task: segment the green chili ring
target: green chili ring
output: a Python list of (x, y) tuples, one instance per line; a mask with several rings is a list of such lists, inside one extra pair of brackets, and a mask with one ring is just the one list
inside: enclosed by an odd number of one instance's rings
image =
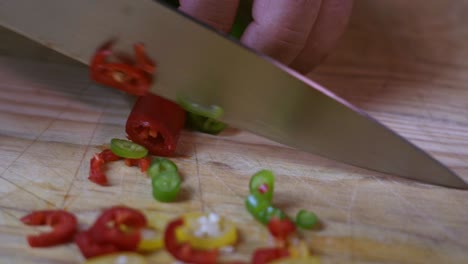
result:
[(144, 157), (148, 155), (148, 149), (138, 144), (128, 140), (113, 138), (111, 141), (110, 148), (113, 153), (118, 156), (124, 158), (135, 159), (139, 159)]
[(150, 167), (148, 168), (147, 173), (150, 177), (152, 179), (159, 176), (161, 173), (166, 172), (170, 172), (175, 171), (173, 172), (178, 172), (178, 168), (176, 164), (172, 161), (168, 159), (160, 157), (154, 159), (151, 163)]
[(214, 119), (218, 119), (224, 114), (224, 110), (219, 106), (215, 105), (205, 106), (198, 104), (199, 103), (190, 102), (187, 100), (179, 97), (177, 101), (180, 106), (185, 110), (188, 112), (199, 115), (205, 117)]
[(152, 192), (154, 199), (155, 199), (161, 202), (172, 202), (176, 200), (181, 188), (181, 182), (182, 182), (180, 177), (176, 171), (163, 171), (157, 176), (152, 178)]
[(257, 194), (264, 197), (264, 198), (270, 202), (272, 202), (273, 197), (275, 177), (271, 170), (260, 170), (251, 177), (250, 180), (249, 185), (250, 193)]
[(318, 223), (318, 219), (316, 215), (313, 212), (305, 210), (301, 210), (297, 213), (296, 218), (296, 225), (304, 229), (311, 229)]

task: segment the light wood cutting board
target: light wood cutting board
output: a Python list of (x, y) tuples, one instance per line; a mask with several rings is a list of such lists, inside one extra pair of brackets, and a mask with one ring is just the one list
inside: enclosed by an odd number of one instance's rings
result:
[[(83, 227), (92, 222), (100, 208), (120, 204), (141, 208), (153, 217), (168, 218), (190, 210), (214, 211), (232, 219), (240, 228), (242, 242), (234, 256), (246, 260), (255, 246), (267, 246), (267, 232), (246, 213), (243, 204), (249, 178), (256, 171), (265, 168), (275, 171), (278, 180), (275, 203), (292, 215), (302, 207), (315, 211), (323, 223), (323, 229), (303, 233), (311, 249), (325, 263), (465, 263), (468, 259), (468, 192), (427, 185), (361, 169), (288, 148), (246, 132), (230, 129), (218, 137), (184, 131), (174, 160), (180, 168), (184, 179), (182, 199), (174, 204), (158, 203), (151, 198), (149, 180), (135, 168), (129, 168), (118, 162), (110, 166), (109, 175), (112, 186), (104, 188), (87, 181), (89, 158), (113, 137), (124, 137), (124, 127), (133, 99), (116, 91), (96, 86), (90, 82), (85, 68), (9, 32), (1, 30), (0, 59), (0, 263), (79, 263), (83, 260), (74, 245), (45, 249), (31, 249), (26, 244), (25, 235), (35, 230), (22, 226), (18, 219), (30, 211), (48, 208), (65, 208), (76, 213)], [(468, 40), (468, 4), (464, 1), (414, 0), (381, 1), (363, 0), (356, 2), (350, 26), (336, 51), (311, 77), (320, 82), (369, 113), (442, 161), (468, 181)], [(171, 258), (162, 252), (148, 257), (152, 263), (171, 263)]]

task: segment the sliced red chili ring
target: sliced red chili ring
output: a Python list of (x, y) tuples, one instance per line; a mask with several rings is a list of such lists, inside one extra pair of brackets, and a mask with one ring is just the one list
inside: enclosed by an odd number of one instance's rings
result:
[(112, 161), (115, 161), (121, 159), (121, 158), (115, 155), (111, 150), (107, 149), (106, 149), (101, 152), (102, 153), (97, 154), (96, 153), (90, 161), (90, 168), (89, 175), (88, 179), (93, 182), (100, 185), (104, 186), (108, 185), (108, 182), (107, 177), (105, 173), (105, 163)]
[(122, 206), (116, 206), (105, 210), (90, 229), (92, 237), (97, 243), (112, 244), (122, 250), (136, 250), (140, 241), (141, 237), (140, 229), (144, 228), (148, 224), (144, 215), (138, 210)]
[(72, 241), (74, 236), (77, 231), (77, 227), (78, 223), (76, 217), (72, 214), (63, 210), (43, 210), (33, 212), (25, 216), (20, 219), (24, 224), (36, 226), (39, 225), (49, 225), (54, 229), (50, 232), (42, 233), (38, 235), (30, 235), (27, 237), (28, 243), (31, 247), (45, 247), (57, 245)]
[(294, 223), (288, 218), (281, 219), (278, 217), (272, 217), (269, 222), (268, 224), (268, 228), (271, 234), (276, 238), (280, 240), (286, 240), (290, 234), (294, 233), (296, 231), (296, 227)]
[(156, 67), (154, 63), (147, 55), (143, 44), (142, 43), (138, 43), (134, 45), (135, 53), (135, 58), (136, 66), (143, 70), (144, 71), (149, 74), (153, 74), (155, 72), (156, 68)]
[(151, 157), (148, 156), (143, 158), (137, 159), (125, 159), (125, 164), (128, 166), (138, 166), (143, 173), (147, 171), (150, 165), (151, 161)]
[(147, 94), (152, 82), (152, 77), (149, 71), (154, 70), (154, 65), (144, 52), (144, 46), (140, 43), (135, 45), (134, 47), (137, 59), (135, 63), (124, 62), (120, 63), (116, 62), (108, 62), (107, 59), (112, 54), (111, 47), (112, 43), (110, 41), (98, 49), (90, 64), (91, 79), (103, 85), (118, 89), (134, 95), (143, 95)]
[(172, 221), (167, 225), (164, 236), (164, 243), (167, 250), (172, 256), (178, 260), (194, 264), (216, 264), (219, 254), (218, 250), (197, 250), (192, 248), (189, 243), (179, 243), (176, 236), (176, 229), (184, 225), (184, 221), (181, 217)]
[(99, 243), (94, 240), (93, 237), (89, 231), (85, 231), (77, 234), (75, 238), (75, 242), (82, 254), (86, 258), (90, 258), (98, 256), (105, 255), (112, 253), (118, 252), (120, 251), (115, 244)]
[(289, 252), (288, 249), (284, 248), (260, 248), (255, 251), (252, 258), (252, 264), (265, 264), (275, 260), (289, 256)]
[(174, 154), (180, 134), (185, 122), (185, 111), (176, 104), (159, 96), (153, 94), (149, 94), (138, 98), (127, 120), (126, 127), (126, 131), (129, 139), (147, 148), (151, 154), (159, 156), (170, 156)]

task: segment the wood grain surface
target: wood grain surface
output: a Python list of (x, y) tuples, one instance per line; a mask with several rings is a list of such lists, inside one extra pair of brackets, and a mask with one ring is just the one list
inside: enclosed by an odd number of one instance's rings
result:
[[(124, 204), (142, 209), (153, 218), (166, 219), (190, 210), (214, 211), (232, 219), (240, 227), (241, 243), (232, 257), (247, 260), (254, 246), (268, 246), (267, 232), (248, 215), (243, 205), (250, 175), (264, 167), (276, 172), (278, 182), (275, 203), (292, 215), (302, 207), (315, 211), (323, 223), (322, 229), (302, 233), (312, 251), (324, 263), (465, 263), (468, 259), (468, 192), (422, 184), (361, 169), (288, 148), (246, 132), (230, 129), (218, 137), (184, 131), (174, 160), (180, 168), (184, 179), (182, 196), (176, 204), (165, 204), (154, 201), (151, 196), (149, 180), (135, 168), (128, 168), (118, 161), (109, 168), (111, 187), (99, 187), (88, 181), (89, 159), (114, 137), (125, 137), (124, 127), (133, 99), (119, 92), (97, 86), (89, 81), (86, 69), (55, 53), (3, 29), (0, 33), (0, 240), (0, 263), (79, 263), (83, 260), (74, 244), (46, 249), (30, 249), (24, 235), (38, 231), (22, 225), (18, 219), (32, 210), (51, 208), (66, 208), (77, 215), (82, 226), (90, 225), (101, 208), (118, 204)], [(357, 0), (349, 28), (332, 56), (310, 76), (363, 109), (440, 160), (468, 181), (468, 30), (468, 1), (417, 0), (407, 1)], [(148, 255), (149, 263), (173, 263), (172, 259), (164, 252)]]

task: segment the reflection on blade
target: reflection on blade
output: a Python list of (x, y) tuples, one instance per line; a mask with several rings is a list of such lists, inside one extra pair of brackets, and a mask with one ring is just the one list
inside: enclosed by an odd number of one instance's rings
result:
[(174, 100), (179, 96), (203, 105), (220, 105), (226, 113), (222, 119), (233, 126), (261, 135), (287, 145), (361, 167), (397, 175), (429, 183), (466, 189), (466, 184), (447, 168), (427, 154), (351, 105), (330, 93), (324, 88), (287, 68), (240, 45), (236, 42), (169, 8), (150, 0), (88, 0), (74, 1), (52, 0), (31, 1), (23, 0), (0, 0), (0, 23), (79, 61), (87, 63), (100, 45), (111, 39), (118, 39), (116, 48), (129, 51), (135, 42), (143, 42), (150, 57), (155, 58), (158, 64), (157, 81), (152, 88), (153, 92)]

